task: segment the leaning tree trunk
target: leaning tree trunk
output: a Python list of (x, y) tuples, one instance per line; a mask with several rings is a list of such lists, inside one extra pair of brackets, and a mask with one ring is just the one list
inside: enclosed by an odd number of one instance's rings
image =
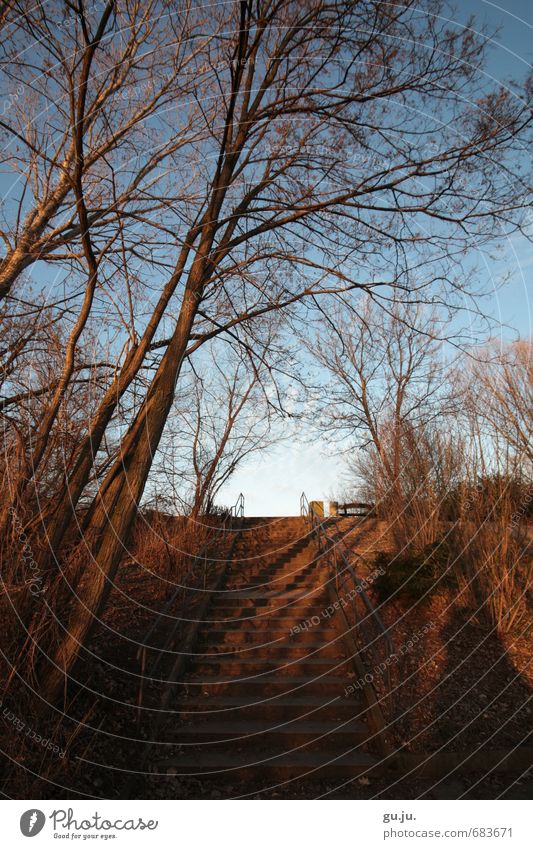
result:
[[(237, 64), (216, 173), (213, 181), (211, 200), (200, 224), (193, 229), (202, 234), (196, 255), (190, 271), (176, 328), (138, 414), (122, 441), (119, 457), (106, 476), (90, 512), (90, 519), (84, 530), (90, 561), (76, 590), (76, 598), (70, 606), (70, 617), (64, 629), (64, 635), (54, 656), (48, 659), (46, 673), (42, 678), (42, 694), (47, 701), (53, 701), (64, 686), (81, 646), (85, 644), (89, 634), (101, 613), (130, 533), (135, 514), (174, 398), (176, 383), (179, 376), (208, 273), (210, 254), (217, 228), (217, 221), (238, 157), (239, 150), (245, 145), (249, 122), (239, 129), (238, 137), (230, 146), (237, 94), (242, 80), (248, 32), (244, 24), (247, 4), (241, 3), (241, 28), (234, 58)], [(182, 247), (182, 257), (188, 255), (192, 243)], [(228, 156), (228, 146), (233, 148)]]
[(117, 570), (146, 482), (174, 397), (176, 382), (180, 372), (198, 305), (201, 285), (189, 282), (175, 332), (136, 418), (122, 441), (120, 455), (106, 477), (94, 505), (85, 535), (85, 541), (90, 559), (76, 589), (76, 596), (70, 605), (69, 619), (64, 625), (64, 635), (54, 656), (49, 658), (39, 676), (41, 683), (41, 693), (46, 702), (54, 701), (63, 688), (81, 646), (85, 644), (90, 631), (99, 619)]
[(40, 519), (33, 529), (38, 539), (42, 536), (42, 530), (45, 529), (46, 546), (36, 545), (39, 569), (42, 574), (47, 574), (53, 559), (59, 551), (72, 524), (72, 519), (79, 501), (91, 478), (96, 455), (100, 448), (105, 433), (119, 402), (137, 375), (152, 341), (160, 321), (181, 277), (191, 250), (191, 245), (194, 239), (194, 231), (190, 231), (188, 239), (181, 252), (173, 274), (165, 286), (153, 314), (138, 344), (131, 349), (122, 366), (119, 373), (108, 387), (91, 420), (88, 432), (78, 449), (75, 464), (69, 474), (62, 491), (54, 501), (44, 520)]

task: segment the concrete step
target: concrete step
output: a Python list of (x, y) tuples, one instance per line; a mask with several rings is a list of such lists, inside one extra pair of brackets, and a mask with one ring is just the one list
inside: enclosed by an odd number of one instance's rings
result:
[(297, 608), (306, 609), (313, 608), (320, 610), (329, 603), (329, 596), (326, 588), (319, 587), (315, 590), (306, 592), (301, 591), (286, 593), (272, 593), (268, 595), (231, 591), (221, 594), (214, 598), (210, 606), (210, 610), (217, 610), (221, 607), (233, 611), (241, 609), (245, 611), (251, 608), (256, 608), (258, 612), (266, 612), (277, 608), (281, 609), (288, 608), (291, 612), (287, 615), (292, 615), (292, 610)]
[(240, 561), (238, 560), (234, 561), (228, 566), (226, 574), (256, 578), (273, 574), (281, 575), (293, 571), (306, 571), (311, 573), (313, 569), (316, 569), (319, 561), (314, 555), (314, 551), (305, 549), (279, 558), (273, 557), (262, 558), (261, 563), (249, 563), (244, 560)]
[[(304, 627), (309, 617), (301, 619), (297, 617), (285, 617), (282, 610), (281, 614), (271, 613), (269, 617), (252, 615), (242, 619), (231, 619), (225, 620), (222, 618), (210, 621), (210, 628), (217, 630), (224, 630), (229, 633), (241, 630), (246, 632), (251, 631), (263, 632), (270, 631), (278, 632), (288, 634), (294, 633), (294, 628), (299, 628), (300, 632), (307, 629)], [(309, 623), (307, 630), (311, 630), (315, 627), (320, 628), (321, 636), (324, 632), (322, 619), (318, 624)], [(335, 635), (338, 632), (333, 628), (329, 628), (328, 633)], [(329, 624), (326, 618), (324, 623)], [(206, 631), (211, 629), (202, 629)]]
[(303, 595), (303, 589), (309, 586), (309, 579), (305, 576), (292, 576), (286, 580), (278, 582), (265, 582), (256, 586), (252, 586), (247, 584), (235, 586), (233, 592), (228, 592), (227, 596), (232, 598), (242, 596), (248, 597), (254, 595), (256, 591), (262, 595), (271, 598), (277, 596), (291, 596), (298, 593)]
[(316, 549), (315, 540), (308, 535), (292, 534), (275, 534), (261, 540), (253, 540), (242, 536), (236, 549), (235, 562), (246, 562), (268, 558), (273, 562), (280, 559), (301, 553), (303, 551), (310, 551), (314, 553)]
[(262, 719), (275, 719), (285, 721), (296, 718), (326, 721), (345, 721), (351, 719), (360, 719), (364, 718), (365, 708), (349, 697), (335, 697), (304, 695), (287, 695), (279, 694), (259, 699), (251, 697), (247, 700), (236, 696), (216, 695), (209, 697), (191, 697), (187, 700), (181, 700), (174, 705), (174, 709), (186, 720), (197, 722), (216, 719), (227, 720)]
[[(263, 607), (259, 608), (249, 607), (244, 609), (234, 608), (225, 608), (221, 606), (218, 608), (212, 608), (207, 612), (211, 615), (209, 619), (203, 619), (201, 623), (208, 622), (218, 622), (232, 624), (239, 626), (249, 621), (254, 628), (256, 623), (260, 627), (272, 621), (276, 622), (281, 621), (285, 623), (303, 621), (299, 610), (291, 606), (278, 609), (274, 608), (267, 608)], [(313, 607), (300, 608), (303, 613), (308, 615), (304, 618), (309, 618), (314, 615), (319, 615), (323, 612), (320, 608), (317, 612), (313, 604)]]
[(160, 774), (186, 776), (203, 775), (211, 780), (239, 782), (270, 779), (281, 780), (300, 778), (315, 781), (327, 779), (350, 779), (368, 772), (375, 775), (373, 768), (379, 766), (378, 760), (371, 755), (357, 749), (353, 752), (331, 755), (327, 752), (309, 751), (292, 752), (272, 757), (267, 753), (255, 752), (247, 759), (238, 753), (185, 753), (176, 757), (156, 762), (153, 767), (153, 773)]
[(370, 733), (366, 724), (358, 720), (349, 720), (343, 723), (318, 721), (296, 721), (279, 724), (257, 720), (244, 720), (240, 722), (227, 720), (184, 725), (170, 733), (168, 740), (185, 747), (192, 747), (202, 743), (212, 753), (227, 747), (230, 743), (233, 751), (253, 748), (262, 750), (269, 749), (284, 752), (296, 747), (317, 748), (329, 747), (330, 751), (344, 751), (367, 739)]
[(221, 617), (231, 620), (246, 620), (252, 618), (258, 618), (263, 619), (275, 616), (296, 618), (299, 622), (314, 615), (321, 616), (328, 607), (328, 600), (325, 596), (319, 603), (313, 600), (306, 603), (299, 602), (283, 604), (275, 603), (268, 605), (244, 605), (236, 604), (232, 606), (221, 604), (211, 606), (208, 612), (209, 619), (203, 619), (205, 623)]
[(309, 585), (309, 575), (305, 574), (297, 570), (290, 570), (278, 576), (267, 575), (257, 580), (251, 580), (244, 577), (240, 579), (234, 579), (227, 585), (233, 587), (236, 592), (257, 591), (263, 590), (266, 592), (286, 592)]
[(274, 564), (290, 558), (305, 554), (311, 562), (317, 550), (314, 539), (307, 537), (280, 537), (271, 538), (256, 545), (246, 544), (246, 540), (241, 539), (241, 544), (237, 546), (234, 562), (238, 564), (245, 563), (253, 564), (254, 561), (263, 565), (267, 560)]
[(204, 676), (192, 677), (187, 680), (186, 686), (190, 697), (194, 698), (199, 694), (211, 696), (215, 695), (242, 696), (246, 698), (250, 695), (255, 698), (259, 695), (265, 697), (280, 694), (289, 694), (300, 695), (307, 694), (334, 697), (343, 695), (346, 688), (350, 682), (349, 678), (327, 674), (318, 677), (296, 676), (281, 676), (270, 674), (252, 677), (245, 679), (240, 676), (230, 679), (225, 679), (218, 676)]
[(327, 606), (329, 597), (326, 588), (313, 586), (306, 591), (299, 587), (298, 591), (284, 592), (271, 591), (259, 593), (245, 590), (234, 590), (220, 591), (213, 600), (212, 606), (223, 604), (228, 607), (234, 607), (239, 605), (248, 606), (284, 605), (290, 605), (298, 603), (307, 604), (313, 603), (318, 604), (320, 600), (325, 601)]
[(239, 658), (241, 656), (259, 658), (282, 658), (286, 660), (307, 657), (344, 658), (344, 650), (340, 641), (326, 643), (297, 641), (295, 637), (292, 642), (285, 642), (229, 645), (207, 641), (197, 647), (203, 651), (198, 651), (189, 655), (198, 662), (223, 655)]
[[(243, 582), (248, 587), (252, 589), (270, 586), (274, 589), (291, 581), (295, 581), (301, 583), (309, 581), (317, 567), (313, 564), (312, 566), (306, 565), (304, 560), (304, 564), (300, 565), (292, 562), (283, 568), (272, 570), (271, 569), (265, 570), (252, 576), (245, 574), (226, 574), (226, 582), (228, 587), (235, 585), (235, 589), (240, 589)], [(240, 582), (238, 587), (235, 582)]]
[(282, 659), (256, 658), (245, 656), (236, 659), (231, 655), (224, 655), (194, 664), (195, 674), (218, 675), (223, 676), (225, 681), (230, 677), (237, 676), (242, 679), (253, 676), (257, 677), (275, 672), (278, 676), (311, 675), (321, 675), (329, 671), (331, 674), (342, 675), (352, 673), (352, 666), (350, 661), (344, 658), (336, 659), (320, 657), (302, 658), (297, 658), (287, 661)]
[(279, 629), (274, 627), (259, 627), (253, 628), (248, 625), (239, 627), (227, 626), (222, 627), (214, 626), (202, 630), (199, 641), (203, 645), (206, 641), (211, 645), (239, 645), (252, 644), (257, 645), (276, 644), (281, 641), (302, 642), (316, 642), (318, 638), (322, 644), (341, 640), (342, 638), (334, 628), (323, 629), (318, 625), (314, 628), (296, 630), (299, 626), (299, 621), (291, 621), (290, 627)]

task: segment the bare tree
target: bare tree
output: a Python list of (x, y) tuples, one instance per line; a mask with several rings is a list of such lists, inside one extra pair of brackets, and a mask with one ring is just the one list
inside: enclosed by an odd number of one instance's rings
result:
[(180, 412), (181, 428), (190, 446), (190, 454), (185, 459), (183, 478), (190, 481), (192, 516), (209, 511), (214, 504), (217, 494), (242, 463), (254, 453), (265, 449), (273, 440), (272, 420), (274, 412), (269, 405), (264, 393), (269, 389), (263, 385), (269, 376), (262, 364), (250, 366), (250, 358), (242, 353), (232, 354), (230, 350), (225, 352), (213, 351), (195, 381), (193, 389), (194, 407), (192, 414)]
[(469, 393), (471, 407), (486, 423), (490, 431), (499, 435), (500, 439), (516, 456), (518, 462), (524, 464), (531, 474), (533, 467), (533, 342), (529, 340), (522, 340), (512, 343), (498, 346), (494, 343), (472, 359), (468, 371), (467, 381), (470, 387), (476, 389)]
[(355, 305), (346, 304), (336, 310), (309, 346), (327, 377), (319, 394), (320, 414), (315, 422), (342, 451), (349, 452), (354, 485), (364, 499), (375, 502), (377, 513), (388, 520), (399, 547), (410, 545), (422, 547), (438, 536), (441, 503), (462, 469), (459, 447), (461, 440), (451, 425), (448, 437), (436, 425), (459, 401), (448, 382), (448, 367), (442, 351), (442, 324), (427, 305), (392, 303), (387, 313), (368, 298)]
[[(211, 8), (208, 22), (185, 5), (175, 39), (160, 39), (165, 50), (147, 52), (173, 69), (170, 89), (159, 85), (155, 102), (137, 47), (139, 27), (127, 20), (134, 71), (146, 82), (141, 95), (152, 110), (168, 104), (177, 128), (164, 145), (168, 193), (140, 188), (136, 178), (114, 182), (105, 164), (108, 152), (91, 143), (102, 135), (114, 151), (117, 133), (106, 118), (114, 112), (105, 82), (94, 74), (86, 83), (93, 98), (85, 110), (82, 188), (94, 250), (100, 253), (99, 281), (115, 280), (112, 268), (120, 258), (118, 277), (127, 304), (132, 267), (141, 259), (139, 278), (157, 268), (152, 290), (141, 284), (140, 320), (129, 322), (128, 344), (87, 428), (87, 435), (46, 529), (54, 552), (59, 550), (73, 513), (90, 480), (95, 458), (119, 404), (144, 382), (145, 390), (131, 406), (132, 414), (117, 457), (102, 482), (86, 527), (86, 541), (94, 567), (85, 571), (47, 689), (53, 694), (105, 599), (105, 589), (116, 568), (176, 394), (183, 365), (211, 337), (230, 334), (267, 313), (354, 288), (377, 290), (382, 285), (407, 290), (418, 299), (453, 299), (458, 285), (450, 270), (475, 238), (477, 245), (518, 229), (530, 192), (517, 163), (531, 123), (530, 86), (519, 100), (510, 89), (487, 92), (471, 69), (481, 64), (486, 40), (469, 29), (455, 32), (440, 23), (441, 3), (433, 2), (423, 17), (412, 1), (396, 7), (374, 0), (359, 3), (322, 0), (263, 0)], [(78, 92), (83, 61), (103, 24), (108, 41), (93, 53), (116, 101), (127, 88), (118, 59), (125, 60), (120, 15), (141, 17), (145, 33), (144, 7), (116, 5), (107, 19), (88, 22), (83, 12), (64, 7), (75, 56), (72, 64), (58, 52), (70, 92)], [(54, 154), (40, 155), (50, 145), (47, 137), (25, 147), (33, 182), (62, 187), (49, 199), (60, 207), (74, 183), (69, 157), (76, 125), (70, 110)], [(39, 203), (38, 227), (23, 214), (25, 243), (9, 242), (4, 269), (7, 286), (30, 260), (24, 243), (33, 245), (34, 255), (52, 257), (39, 241), (50, 220)], [(56, 236), (53, 229), (45, 234), (56, 258), (91, 273), (86, 251), (72, 251), (64, 230)], [(39, 6), (34, 22), (30, 9), (10, 46), (12, 60), (21, 42), (52, 26)], [(128, 205), (140, 197), (148, 208), (148, 248), (143, 252), (128, 224), (147, 218), (146, 208)], [(121, 108), (122, 121), (133, 110), (135, 126), (146, 128), (141, 106), (134, 110)], [(100, 167), (111, 190), (101, 199)], [(152, 28), (143, 44), (154, 45), (161, 33)], [(53, 87), (45, 73), (40, 83), (49, 98)], [(69, 216), (76, 239), (86, 232)], [(11, 125), (5, 130), (18, 139), (23, 128)], [(410, 283), (414, 266), (423, 284)], [(150, 172), (160, 177), (159, 159)]]
[[(185, 142), (194, 138), (193, 110), (177, 131), (167, 132), (166, 121), (178, 101), (191, 95), (191, 79), (203, 74), (195, 59), (205, 39), (195, 37), (204, 20), (189, 4), (145, 3), (122, 4), (109, 0), (102, 9), (61, 2), (38, 4), (23, 2), (12, 3), (5, 16), (0, 71), (8, 98), (0, 123), (3, 145), (2, 166), (13, 174), (1, 232), (5, 250), (0, 260), (0, 297), (6, 296), (21, 273), (38, 261), (63, 265), (89, 262), (82, 244), (89, 223), (97, 232), (99, 244), (111, 261), (126, 254), (131, 260), (142, 252), (157, 250), (166, 206), (183, 193), (168, 195), (168, 163)], [(81, 186), (86, 208), (83, 218), (79, 216)], [(142, 243), (138, 239), (139, 222), (145, 225)]]
[(444, 378), (446, 369), (441, 350), (442, 325), (427, 306), (393, 303), (387, 312), (368, 297), (353, 304), (346, 303), (337, 307), (308, 345), (309, 351), (316, 359), (327, 377), (318, 393), (319, 416), (315, 423), (336, 441), (344, 441), (346, 450), (373, 445), (391, 482), (399, 476), (402, 465), (400, 446), (389, 439), (396, 432), (400, 436), (402, 426), (408, 423), (414, 429), (425, 424), (443, 409), (446, 393)]
[(532, 400), (531, 341), (524, 340), (508, 344), (490, 342), (482, 349), (476, 348), (463, 357), (457, 379), (461, 384), (464, 407), (460, 422), (468, 445), (463, 478), (455, 493), (454, 525), (449, 537), (452, 558), (451, 565), (463, 598), (468, 601), (479, 623), (502, 632), (510, 631), (524, 625), (531, 617), (531, 588), (533, 577), (528, 529), (533, 506), (531, 437), (533, 433)]
[[(54, 493), (61, 489), (85, 433), (87, 415), (95, 404), (100, 390), (107, 380), (108, 363), (93, 359), (94, 350), (89, 340), (77, 351), (70, 378), (63, 386), (61, 382), (65, 344), (63, 322), (53, 309), (38, 305), (31, 309), (27, 303), (24, 319), (8, 314), (0, 317), (3, 346), (2, 355), (2, 396), (0, 400), (0, 422), (3, 444), (3, 455), (0, 461), (3, 485), (0, 500), (4, 530), (7, 519), (6, 510), (13, 505), (26, 524), (31, 522)], [(61, 385), (61, 399), (40, 451), (41, 462), (31, 466), (31, 457), (35, 455), (36, 440)], [(23, 482), (32, 479), (32, 487), (22, 500)]]

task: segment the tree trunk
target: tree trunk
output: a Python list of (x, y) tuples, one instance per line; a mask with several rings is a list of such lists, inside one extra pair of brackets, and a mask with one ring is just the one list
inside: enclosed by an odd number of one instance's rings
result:
[(91, 421), (88, 433), (78, 449), (76, 462), (66, 481), (60, 496), (54, 503), (50, 512), (44, 521), (40, 520), (37, 526), (37, 532), (41, 531), (44, 525), (47, 543), (45, 548), (41, 550), (38, 561), (39, 568), (44, 573), (48, 571), (51, 558), (56, 556), (64, 540), (71, 523), (77, 504), (90, 479), (94, 464), (94, 458), (99, 450), (107, 427), (119, 402), (139, 371), (156, 331), (162, 316), (180, 280), (195, 239), (195, 231), (191, 230), (178, 259), (174, 272), (165, 286), (152, 316), (137, 346), (131, 349), (118, 374), (106, 391)]
[(41, 692), (47, 702), (53, 701), (64, 686), (81, 646), (85, 644), (91, 629), (97, 622), (104, 606), (130, 533), (138, 505), (174, 398), (176, 382), (180, 372), (198, 306), (201, 284), (189, 281), (176, 329), (142, 406), (122, 442), (120, 454), (104, 481), (102, 488), (95, 500), (85, 535), (85, 542), (90, 559), (76, 590), (76, 597), (70, 606), (70, 618), (58, 649), (39, 677), (42, 681)]

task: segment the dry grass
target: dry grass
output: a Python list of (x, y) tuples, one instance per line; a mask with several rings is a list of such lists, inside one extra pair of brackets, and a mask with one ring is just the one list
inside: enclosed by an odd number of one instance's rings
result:
[(453, 555), (453, 572), (463, 596), (469, 601), (469, 606), (476, 611), (476, 617), (479, 624), (503, 633), (523, 629), (532, 619), (530, 592), (533, 585), (532, 550), (528, 543), (527, 524), (526, 520), (516, 520), (517, 506), (502, 482), (501, 490), (493, 494), (489, 502), (485, 494), (477, 492), (472, 498), (468, 509), (455, 524), (449, 538)]
[[(75, 588), (83, 578), (88, 563), (82, 545), (75, 547), (68, 556), (67, 572), (50, 574), (39, 588), (26, 583), (31, 572), (26, 563), (20, 563), (20, 543), (16, 532), (0, 548), (5, 579), (0, 600), (0, 618), (4, 635), (2, 664), (0, 717), (3, 727), (3, 748), (7, 759), (10, 793), (20, 798), (61, 796), (53, 784), (75, 787), (82, 777), (76, 778), (77, 760), (69, 761), (69, 752), (86, 746), (84, 723), (99, 724), (98, 699), (80, 698), (76, 691), (65, 693), (66, 717), (44, 704), (39, 697), (41, 676), (46, 668), (46, 656), (52, 656), (68, 617), (72, 592), (68, 584)], [(177, 616), (194, 602), (194, 588), (208, 584), (220, 565), (207, 554), (198, 560), (194, 557), (219, 535), (220, 519), (193, 522), (187, 518), (175, 518), (152, 513), (137, 518), (129, 551), (119, 569), (94, 639), (98, 642), (103, 634), (103, 648), (119, 666), (123, 665), (124, 640), (112, 644), (105, 623), (112, 623), (117, 632), (134, 640), (140, 638), (149, 626), (147, 609), (162, 609), (171, 595), (175, 593), (171, 612)], [(90, 655), (75, 672), (75, 677), (91, 679)], [(225, 546), (222, 542), (217, 547), (217, 558)], [(225, 534), (229, 546), (231, 534)]]

